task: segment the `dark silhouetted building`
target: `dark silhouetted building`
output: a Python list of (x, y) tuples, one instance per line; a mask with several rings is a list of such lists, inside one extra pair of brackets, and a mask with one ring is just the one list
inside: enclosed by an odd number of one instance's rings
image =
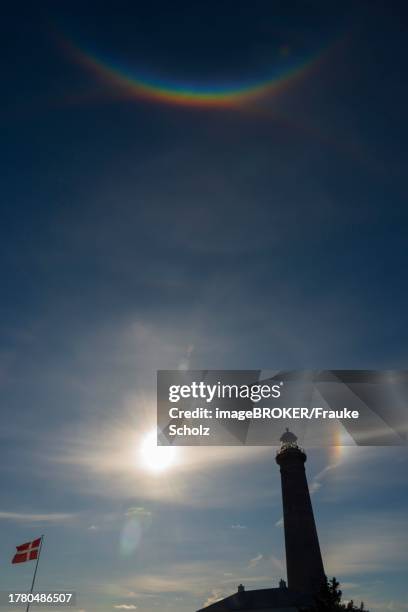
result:
[(231, 611), (264, 612), (299, 612), (310, 609), (314, 603), (314, 597), (320, 590), (325, 581), (325, 575), (305, 470), (306, 454), (297, 444), (297, 437), (287, 429), (280, 439), (281, 447), (276, 456), (276, 460), (280, 467), (281, 477), (286, 557), (288, 585), (282, 579), (278, 588), (263, 589), (246, 591), (243, 585), (239, 585), (237, 592), (230, 596), (208, 606), (197, 612), (226, 612)]
[(289, 589), (312, 594), (320, 590), (325, 580), (325, 576), (317, 533), (305, 470), (306, 453), (297, 445), (297, 437), (287, 430), (281, 438), (282, 446), (276, 457), (276, 461), (280, 465), (281, 476), (284, 522), (287, 574)]

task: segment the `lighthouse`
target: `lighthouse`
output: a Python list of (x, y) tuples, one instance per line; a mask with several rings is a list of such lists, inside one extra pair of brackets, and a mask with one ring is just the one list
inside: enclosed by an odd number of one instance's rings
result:
[(325, 581), (325, 575), (316, 527), (305, 470), (306, 454), (297, 444), (297, 437), (287, 429), (280, 439), (281, 447), (276, 456), (276, 461), (280, 467), (282, 492), (284, 527), (286, 556), (288, 588), (295, 591), (314, 594), (320, 590)]
[(237, 592), (198, 611), (199, 612), (230, 612), (234, 611), (257, 612), (301, 612), (315, 609), (316, 598), (326, 580), (305, 471), (306, 453), (297, 445), (297, 437), (287, 429), (280, 439), (281, 446), (276, 455), (276, 461), (280, 467), (281, 477), (287, 573), (287, 583), (281, 578), (278, 587), (265, 589), (247, 590), (241, 583), (238, 587)]

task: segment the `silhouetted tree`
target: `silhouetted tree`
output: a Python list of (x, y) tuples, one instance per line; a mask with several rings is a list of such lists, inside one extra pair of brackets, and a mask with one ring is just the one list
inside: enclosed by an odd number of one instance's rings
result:
[(326, 579), (326, 582), (323, 586), (320, 593), (316, 598), (316, 612), (339, 612), (345, 610), (349, 612), (370, 612), (365, 609), (363, 601), (359, 607), (355, 607), (353, 600), (349, 601), (347, 604), (341, 603), (342, 596), (342, 592), (339, 588), (340, 584), (334, 576), (330, 581)]

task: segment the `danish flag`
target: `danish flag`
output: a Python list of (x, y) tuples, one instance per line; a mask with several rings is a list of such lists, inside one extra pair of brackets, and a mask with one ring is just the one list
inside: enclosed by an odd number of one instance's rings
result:
[(39, 550), (42, 538), (39, 538), (33, 541), (25, 543), (16, 547), (17, 552), (14, 556), (12, 560), (12, 564), (22, 563), (29, 561), (38, 559)]

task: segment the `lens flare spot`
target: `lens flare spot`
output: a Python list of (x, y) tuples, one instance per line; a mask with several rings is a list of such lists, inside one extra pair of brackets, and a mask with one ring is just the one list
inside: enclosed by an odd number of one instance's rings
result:
[(142, 535), (142, 526), (140, 521), (136, 519), (130, 519), (125, 525), (122, 531), (120, 538), (120, 551), (123, 556), (128, 556), (132, 555), (139, 545), (141, 541)]

